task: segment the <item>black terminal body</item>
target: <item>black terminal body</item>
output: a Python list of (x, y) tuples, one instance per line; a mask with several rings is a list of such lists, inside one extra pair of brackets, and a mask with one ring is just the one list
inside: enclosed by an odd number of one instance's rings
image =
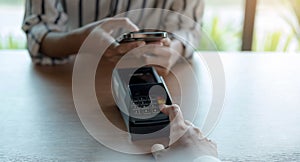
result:
[(163, 78), (158, 75), (154, 67), (150, 67), (146, 66), (138, 69), (132, 68), (119, 69), (115, 69), (113, 73), (113, 84), (114, 94), (115, 100), (124, 120), (127, 127), (128, 131), (131, 135), (131, 139), (133, 140), (137, 139), (142, 136), (135, 136), (135, 134), (143, 134), (143, 138), (168, 137), (169, 135), (169, 117), (161, 112), (159, 108), (159, 104), (164, 104), (171, 105), (172, 103), (168, 90), (164, 82)]

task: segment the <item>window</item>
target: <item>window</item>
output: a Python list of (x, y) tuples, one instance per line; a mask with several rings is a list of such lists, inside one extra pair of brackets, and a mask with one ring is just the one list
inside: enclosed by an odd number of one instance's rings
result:
[[(300, 4), (299, 0), (257, 0), (256, 16), (255, 20), (254, 33), (252, 45), (252, 51), (281, 51), (285, 52), (292, 51), (300, 51), (300, 45)], [(209, 50), (232, 51), (241, 51), (243, 26), (245, 7), (245, 2), (248, 0), (225, 0), (221, 1), (217, 0), (206, 0), (206, 8), (204, 16), (204, 25), (203, 27), (206, 32), (208, 38), (215, 44), (216, 48), (211, 47), (208, 42), (206, 37), (204, 37), (199, 46), (199, 50)]]
[(21, 27), (24, 11), (24, 6), (25, 0), (0, 0), (0, 49), (24, 49), (25, 47), (26, 38), (25, 35), (21, 29)]
[[(255, 32), (253, 46), (253, 51), (281, 51), (285, 52), (292, 51), (300, 51), (300, 43), (299, 39), (300, 29), (299, 23), (300, 17), (299, 9), (300, 10), (300, 0), (275, 0), (277, 1), (271, 0), (258, 0), (258, 4), (256, 13)], [(297, 13), (298, 11), (298, 17)]]

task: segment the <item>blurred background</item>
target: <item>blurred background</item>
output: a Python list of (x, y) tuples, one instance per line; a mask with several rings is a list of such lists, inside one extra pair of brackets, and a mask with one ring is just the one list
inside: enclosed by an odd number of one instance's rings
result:
[[(264, 51), (295, 52), (300, 51), (300, 0), (206, 0), (206, 6), (203, 21), (203, 28), (204, 34), (198, 46), (198, 50), (211, 51), (215, 50), (224, 51), (233, 51), (250, 50), (259, 52)], [(0, 0), (0, 49), (26, 49), (26, 41), (25, 34), (22, 32), (21, 27), (24, 11), (24, 6), (25, 0)], [(245, 16), (245, 11), (248, 19), (248, 23), (244, 24)], [(247, 3), (248, 10), (245, 10)], [(256, 20), (252, 23), (250, 20)], [(246, 34), (248, 36), (242, 36)]]

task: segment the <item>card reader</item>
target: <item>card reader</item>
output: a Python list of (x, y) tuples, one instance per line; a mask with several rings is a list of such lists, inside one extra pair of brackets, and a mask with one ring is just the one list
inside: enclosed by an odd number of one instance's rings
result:
[(169, 117), (160, 111), (159, 105), (164, 104), (171, 105), (172, 103), (170, 95), (165, 83), (162, 77), (158, 75), (154, 67), (145, 66), (140, 68), (133, 68), (115, 69), (113, 73), (113, 79), (112, 84), (113, 88), (113, 92), (116, 103), (121, 113), (127, 128), (132, 140), (152, 138), (163, 137), (169, 137)]

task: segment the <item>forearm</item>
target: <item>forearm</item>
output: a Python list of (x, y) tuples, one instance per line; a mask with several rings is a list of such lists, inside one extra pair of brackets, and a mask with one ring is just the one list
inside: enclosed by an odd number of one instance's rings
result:
[(68, 32), (51, 32), (46, 35), (43, 39), (41, 45), (40, 52), (48, 56), (53, 57), (65, 57), (74, 54), (78, 53), (79, 50), (82, 44), (87, 37), (93, 29), (101, 23), (101, 21), (97, 21), (97, 22), (92, 23), (85, 26), (81, 28)]
[(87, 35), (88, 34), (83, 34), (79, 31), (75, 30), (76, 31), (66, 32), (51, 32), (46, 35), (43, 39), (41, 45), (40, 52), (48, 56), (53, 57), (65, 57), (74, 54), (76, 54), (80, 48), (81, 45), (85, 39)]

